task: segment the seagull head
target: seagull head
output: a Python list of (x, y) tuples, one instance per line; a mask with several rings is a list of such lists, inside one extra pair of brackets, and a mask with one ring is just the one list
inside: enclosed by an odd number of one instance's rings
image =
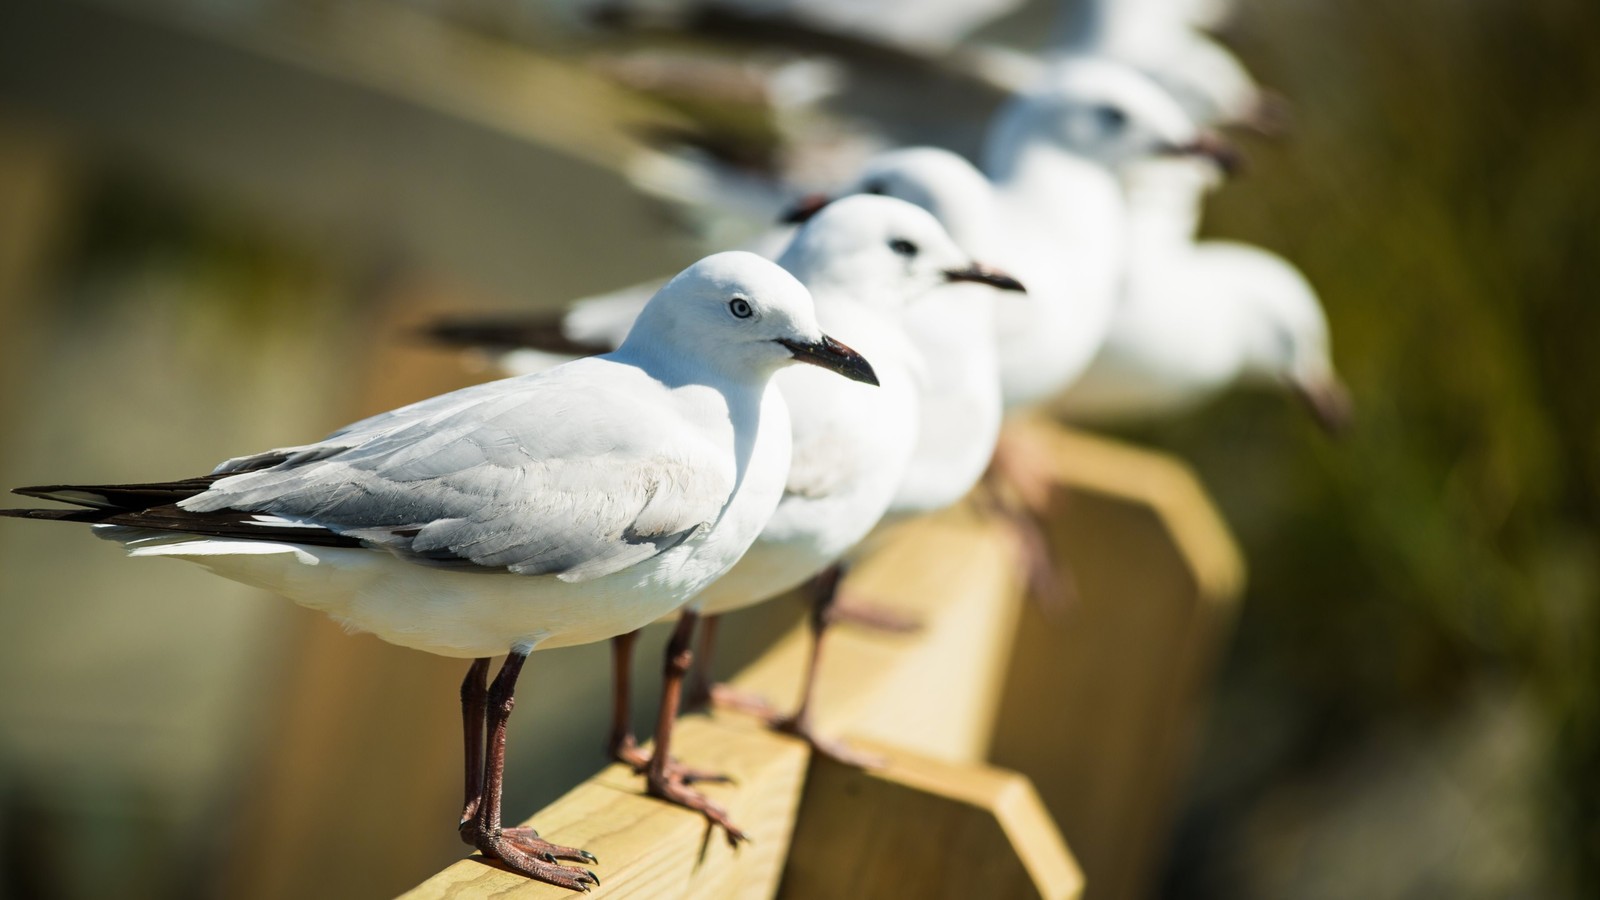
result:
[(1003, 110), (990, 134), (988, 150), (992, 163), (1003, 170), (1007, 160), (1041, 140), (1112, 169), (1155, 156), (1180, 155), (1207, 158), (1228, 173), (1237, 169), (1242, 157), (1223, 137), (1201, 130), (1176, 98), (1155, 81), (1130, 65), (1104, 58), (1074, 57), (1055, 63), (1049, 76), (1037, 87), (1013, 101)]
[(791, 273), (754, 253), (731, 251), (710, 255), (685, 269), (660, 289), (644, 308), (618, 353), (648, 356), (675, 367), (703, 365), (735, 378), (762, 377), (795, 362), (816, 365), (850, 379), (874, 385), (878, 383), (872, 367), (861, 355), (821, 331), (810, 292)]
[(958, 245), (972, 253), (982, 253), (997, 233), (995, 199), (991, 183), (974, 165), (959, 155), (944, 149), (928, 147), (900, 148), (876, 155), (863, 168), (858, 177), (832, 198), (818, 194), (801, 198), (786, 213), (784, 220), (791, 223), (805, 222), (820, 212), (831, 200), (857, 194), (868, 194), (894, 198), (917, 206), (931, 214)]
[(985, 284), (1001, 290), (1024, 291), (1020, 282), (997, 269), (975, 262), (971, 255), (959, 247), (933, 215), (924, 209), (893, 197), (855, 194), (828, 204), (800, 228), (778, 262), (820, 296), (849, 296), (852, 300), (893, 313), (905, 308), (907, 303), (947, 283), (964, 282)]
[(1316, 294), (1297, 272), (1257, 264), (1254, 276), (1242, 282), (1243, 288), (1236, 293), (1246, 342), (1246, 374), (1252, 381), (1283, 386), (1299, 399), (1324, 431), (1335, 437), (1347, 432), (1353, 421), (1353, 405), (1350, 394), (1337, 373), (1332, 360), (1327, 319)]

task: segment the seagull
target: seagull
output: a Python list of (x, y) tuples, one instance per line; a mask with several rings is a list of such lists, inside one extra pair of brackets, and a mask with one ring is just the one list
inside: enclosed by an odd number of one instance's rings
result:
[(1266, 385), (1297, 394), (1327, 433), (1338, 434), (1350, 426), (1352, 404), (1331, 360), (1328, 323), (1317, 294), (1304, 275), (1283, 258), (1257, 247), (1232, 241), (1195, 241), (1202, 197), (1217, 181), (1215, 170), (1196, 160), (1170, 160), (1137, 167), (1129, 172), (1131, 262), (1122, 302), (1106, 339), (1092, 365), (1053, 406), (1068, 419), (1102, 425), (1167, 417), (1187, 412), (1235, 385)]
[[(582, 891), (600, 883), (591, 871), (561, 862), (596, 863), (588, 852), (547, 842), (530, 829), (502, 826), (501, 801), (506, 731), (518, 674), (532, 651), (604, 640), (639, 628), (677, 608), (730, 568), (761, 532), (784, 492), (791, 456), (789, 415), (773, 375), (793, 363), (808, 362), (852, 381), (874, 384), (873, 369), (862, 356), (822, 332), (807, 290), (787, 272), (754, 254), (731, 252), (706, 257), (675, 277), (647, 304), (629, 338), (614, 353), (435, 397), (355, 423), (318, 442), (225, 461), (209, 475), (170, 482), (119, 486), (63, 485), (18, 489), (19, 494), (82, 506), (81, 510), (5, 510), (7, 516), (93, 523), (97, 535), (123, 544), (131, 556), (184, 558), (231, 579), (263, 587), (397, 645), (472, 661), (462, 687), (467, 797), (458, 829), (464, 841), (511, 869), (542, 882)], [(491, 656), (509, 654), (492, 684), (486, 684)]]

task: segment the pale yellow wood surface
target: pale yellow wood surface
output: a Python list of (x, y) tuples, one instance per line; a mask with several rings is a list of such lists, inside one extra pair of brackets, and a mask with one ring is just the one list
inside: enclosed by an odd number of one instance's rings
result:
[(1069, 899), (1079, 897), (1084, 883), (1079, 869), (1029, 781), (1019, 774), (973, 763), (951, 764), (868, 741), (863, 748), (893, 757), (892, 765), (882, 771), (864, 772), (819, 758), (812, 767), (780, 896), (797, 900), (840, 897), (881, 900), (991, 897)]
[(1243, 586), (1244, 566), (1226, 528), (1189, 469), (1169, 457), (1038, 423), (1027, 423), (1013, 435), (1033, 443), (1032, 457), (1049, 460), (1061, 488), (1049, 539), (1079, 584), (1081, 596), (1075, 608), (1056, 621), (1030, 605), (1023, 612), (992, 745), (991, 760), (1031, 777), (1084, 870), (1090, 898), (1134, 898), (1145, 895), (1162, 861), (1179, 792), (1191, 761), (1214, 661), (1226, 639)]

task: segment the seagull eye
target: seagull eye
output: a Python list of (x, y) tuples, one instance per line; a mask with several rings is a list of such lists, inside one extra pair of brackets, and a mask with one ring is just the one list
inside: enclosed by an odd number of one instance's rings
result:
[(741, 297), (736, 297), (729, 302), (729, 310), (735, 317), (743, 319), (750, 318), (753, 314), (753, 310), (747, 300)]
[(918, 246), (912, 242), (901, 238), (890, 240), (888, 246), (895, 253), (910, 258), (915, 257), (919, 252)]
[(888, 193), (886, 184), (881, 181), (874, 180), (867, 183), (863, 188), (863, 192), (867, 194), (878, 195), (885, 195)]
[(1107, 105), (1095, 107), (1095, 114), (1103, 127), (1107, 130), (1121, 130), (1127, 123), (1128, 117), (1126, 112), (1118, 107)]

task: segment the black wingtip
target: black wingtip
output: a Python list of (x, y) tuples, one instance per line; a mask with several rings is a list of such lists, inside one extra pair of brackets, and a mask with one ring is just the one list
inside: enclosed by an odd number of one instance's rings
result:
[(12, 493), (27, 497), (106, 511), (122, 511), (137, 510), (175, 503), (208, 489), (218, 476), (204, 475), (192, 478), (166, 482), (100, 485), (62, 484), (19, 487), (12, 489)]
[(497, 318), (477, 317), (442, 318), (417, 329), (414, 336), (426, 342), (450, 347), (496, 351), (528, 349), (574, 356), (587, 356), (607, 353), (613, 348), (570, 338), (563, 331), (559, 319), (526, 316)]
[(0, 517), (7, 517), (48, 521), (61, 521), (85, 523), (95, 523), (100, 521), (111, 512), (98, 509), (47, 509), (27, 508), (25, 509), (0, 509)]

